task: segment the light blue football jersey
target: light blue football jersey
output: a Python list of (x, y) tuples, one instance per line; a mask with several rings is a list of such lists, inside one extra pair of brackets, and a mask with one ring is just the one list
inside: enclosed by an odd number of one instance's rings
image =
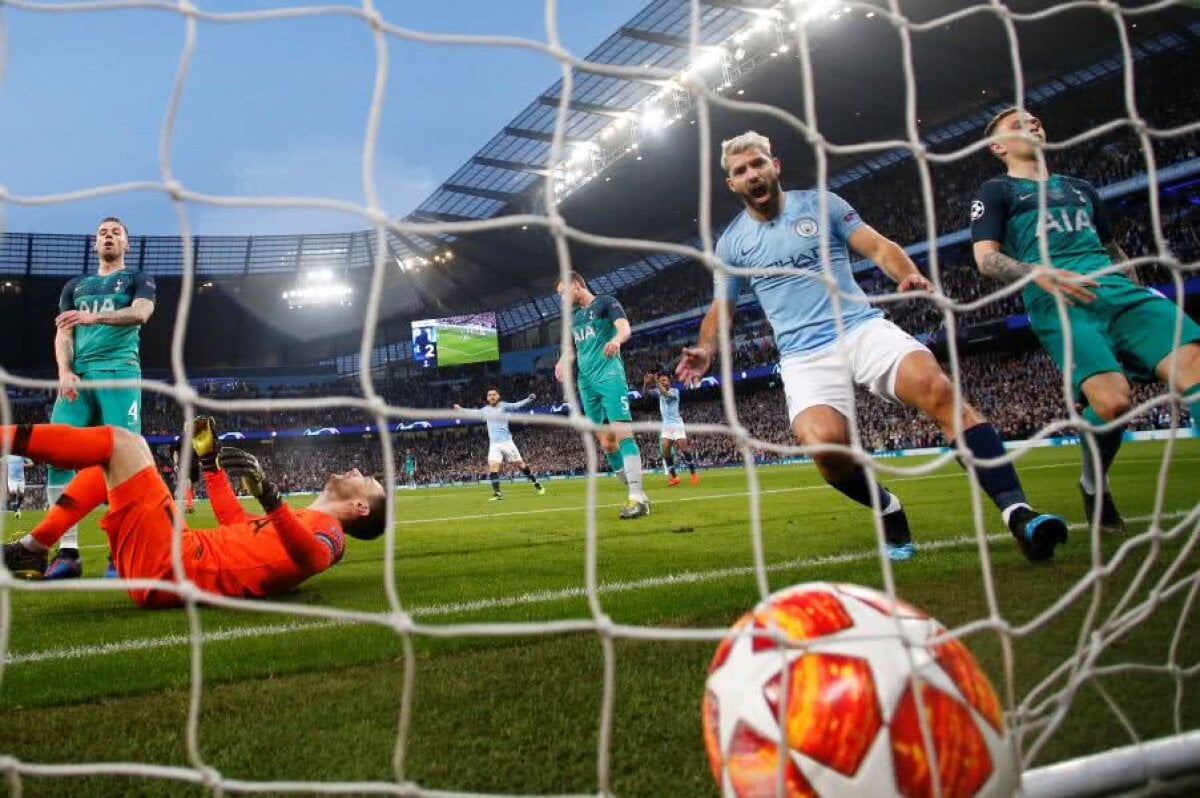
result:
[(680, 392), (675, 388), (670, 388), (665, 392), (659, 391), (659, 408), (663, 426), (684, 426), (680, 411)]
[(8, 477), (8, 482), (23, 482), (25, 479), (25, 457), (14, 455), (7, 455)]
[(490, 444), (508, 443), (513, 440), (508, 421), (501, 413), (520, 410), (529, 405), (533, 400), (528, 398), (518, 402), (500, 402), (494, 407), (486, 405), (479, 410), (485, 418)]
[(820, 242), (823, 226), (828, 230), (831, 269), (840, 289), (841, 315), (847, 332), (867, 321), (884, 315), (871, 305), (853, 277), (847, 241), (850, 235), (864, 224), (857, 213), (841, 196), (827, 192), (827, 214), (823, 224), (818, 212), (819, 192), (814, 190), (785, 191), (782, 211), (773, 221), (759, 222), (744, 211), (728, 226), (715, 247), (715, 254), (732, 267), (785, 267), (795, 274), (716, 277), (727, 281), (727, 298), (734, 301), (747, 288), (753, 292), (771, 325), (781, 357), (812, 354), (836, 344), (837, 332), (834, 304), (829, 291), (821, 280)]

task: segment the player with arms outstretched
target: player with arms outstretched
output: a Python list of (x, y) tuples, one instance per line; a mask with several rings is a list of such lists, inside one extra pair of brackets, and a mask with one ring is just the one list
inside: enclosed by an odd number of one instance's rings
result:
[(16, 518), (20, 520), (26, 485), (25, 468), (33, 464), (31, 460), (20, 455), (11, 455), (6, 456), (7, 464), (7, 475), (4, 508), (13, 510)]
[(555, 377), (561, 383), (573, 357), (578, 368), (577, 388), (584, 413), (595, 425), (604, 425), (596, 431), (596, 437), (614, 474), (628, 486), (628, 498), (620, 513), (620, 519), (631, 519), (650, 514), (650, 503), (643, 489), (643, 477), (640, 453), (632, 433), (627, 380), (620, 353), (621, 345), (631, 337), (630, 324), (620, 303), (612, 296), (592, 294), (582, 276), (571, 272), (565, 282), (560, 279), (556, 285), (558, 292), (567, 295), (574, 310), (571, 322), (574, 353), (565, 351), (555, 367)]
[[(685, 349), (676, 374), (687, 383), (708, 371), (716, 353), (722, 300), (730, 322), (744, 282), (754, 292), (774, 332), (781, 357), (780, 366), (793, 434), (803, 445), (850, 444), (848, 423), (853, 407), (853, 384), (864, 386), (881, 397), (918, 408), (934, 419), (951, 441), (960, 426), (963, 445), (978, 459), (996, 460), (1006, 454), (999, 434), (973, 407), (963, 402), (961, 416), (955, 419), (953, 386), (929, 350), (886, 318), (869, 301), (853, 277), (848, 251), (851, 247), (897, 282), (899, 291), (930, 291), (930, 285), (901, 247), (864, 223), (850, 205), (834, 193), (826, 193), (826, 214), (820, 214), (818, 190), (783, 192), (780, 182), (780, 161), (771, 155), (769, 139), (751, 131), (722, 143), (721, 163), (729, 189), (740, 197), (746, 208), (725, 230), (716, 247), (717, 256), (732, 267), (789, 268), (790, 273), (727, 277), (725, 299), (715, 298), (701, 325), (698, 346)], [(1028, 504), (1012, 464), (975, 467), (979, 483), (999, 509), (1025, 557), (1034, 560), (1052, 559), (1055, 547), (1066, 539), (1067, 525), (1057, 516), (1035, 513)], [(812, 455), (821, 474), (831, 486), (863, 506), (872, 507), (871, 486), (863, 468), (847, 453), (823, 451)], [(887, 554), (896, 561), (914, 556), (908, 521), (898, 497), (877, 483)], [(838, 309), (822, 281), (821, 228), (827, 228), (831, 269), (843, 304)], [(838, 313), (846, 339), (839, 344)]]
[[(219, 526), (212, 529), (182, 529), (183, 566), (188, 578), (206, 592), (230, 597), (259, 598), (281, 594), (337, 563), (344, 553), (345, 535), (373, 540), (384, 531), (386, 496), (382, 484), (355, 471), (330, 475), (320, 495), (306, 508), (294, 510), (284, 501), (253, 455), (231, 447), (216, 449), (217, 438), (212, 419), (199, 418), (195, 421), (193, 444)], [(0, 426), (0, 434), (13, 451), (64, 469), (80, 469), (62, 495), (81, 517), (107, 499), (109, 507), (100, 524), (107, 534), (113, 558), (122, 577), (173, 582), (172, 539), (177, 513), (174, 500), (160, 476), (149, 448), (139, 435), (111, 426), (79, 428), (55, 424)], [(4, 545), (4, 565), (19, 578), (41, 579), (48, 547), (31, 535)], [(128, 592), (141, 608), (179, 607), (183, 600), (172, 590), (138, 587)], [(242, 509), (228, 478), (236, 478), (260, 503), (265, 514), (253, 515)]]
[(675, 453), (679, 454), (690, 471), (690, 481), (692, 485), (697, 485), (699, 481), (694, 459), (687, 439), (685, 425), (680, 412), (680, 391), (672, 386), (669, 375), (646, 373), (643, 380), (643, 393), (658, 398), (661, 422), (660, 445), (664, 464), (668, 471), (668, 488), (681, 484), (676, 470)]
[[(75, 277), (66, 283), (61, 294), (56, 324), (55, 353), (60, 383), (59, 394), (51, 414), (51, 422), (80, 427), (115, 425), (139, 435), (141, 431), (141, 392), (139, 387), (77, 388), (79, 380), (136, 379), (141, 377), (139, 347), (140, 329), (153, 315), (157, 291), (153, 277), (126, 269), (125, 257), (130, 245), (127, 226), (117, 217), (107, 217), (98, 225), (93, 246), (99, 261), (98, 274)], [(32, 533), (40, 540), (59, 540), (59, 552), (45, 573), (48, 579), (74, 578), (83, 574), (76, 526), (63, 526), (63, 516), (56, 503), (73, 474), (51, 465), (47, 469), (47, 501), (50, 511)]]
[[(526, 407), (537, 398), (531, 393), (526, 399), (516, 402), (503, 402), (498, 388), (492, 387), (486, 393), (486, 405), (475, 412), (485, 419), (489, 440), (488, 462), (489, 470), (489, 478), (493, 492), (490, 501), (497, 501), (503, 498), (500, 486), (500, 471), (503, 463), (508, 462), (516, 466), (532, 483), (537, 495), (544, 495), (546, 491), (523, 459), (513, 440), (508, 421), (504, 413), (517, 411)], [(460, 411), (464, 409), (456, 403), (453, 408)]]
[[(1066, 364), (1066, 339), (1054, 296), (1063, 298), (1070, 329), (1072, 370), (1069, 378), (1076, 397), (1087, 400), (1083, 418), (1098, 426), (1124, 415), (1132, 407), (1131, 379), (1169, 383), (1173, 369), (1178, 368), (1176, 388), (1187, 403), (1195, 426), (1200, 424), (1200, 325), (1186, 315), (1179, 319), (1176, 305), (1154, 290), (1137, 285), (1124, 274), (1112, 272), (1092, 278), (1092, 273), (1128, 259), (1113, 237), (1105, 209), (1095, 188), (1084, 180), (1044, 171), (1036, 155), (1046, 138), (1041, 119), (1012, 107), (995, 116), (984, 133), (994, 139), (988, 149), (1007, 166), (1007, 173), (983, 183), (971, 204), (971, 225), (974, 254), (980, 272), (1008, 284), (1034, 275), (1021, 292), (1032, 329), (1061, 370)], [(1089, 445), (1084, 447), (1080, 487), (1087, 519), (1091, 524), (1098, 504), (1102, 530), (1120, 532), (1125, 526), (1108, 487), (1107, 472), (1121, 444), (1124, 426), (1094, 434), (1100, 473), (1095, 471)], [(1038, 231), (1044, 230), (1051, 264), (1043, 264)], [(1045, 211), (1039, 225), (1039, 196), (1045, 191)], [(1176, 321), (1182, 322), (1182, 337), (1175, 339)]]

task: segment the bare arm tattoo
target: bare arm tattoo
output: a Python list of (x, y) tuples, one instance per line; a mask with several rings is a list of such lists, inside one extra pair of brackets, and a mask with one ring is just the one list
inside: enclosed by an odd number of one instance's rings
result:
[(979, 263), (979, 269), (984, 274), (1007, 284), (1018, 281), (1033, 272), (1034, 266), (1014, 259), (997, 250), (986, 254)]

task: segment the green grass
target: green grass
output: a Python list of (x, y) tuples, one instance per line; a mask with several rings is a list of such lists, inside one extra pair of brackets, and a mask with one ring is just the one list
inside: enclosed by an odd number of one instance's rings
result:
[[(292, 615), (206, 608), (199, 611), (204, 633), (229, 636), (204, 645), (199, 744), (204, 762), (232, 779), (391, 780), (405, 664), (403, 642), (387, 628), (322, 624)], [(186, 613), (139, 611), (121, 592), (14, 592), (12, 599), (8, 664), (0, 675), (0, 753), (31, 762), (138, 761), (187, 766), (185, 734), (190, 678), (189, 647), (163, 639), (189, 634)], [(594, 632), (550, 635), (414, 636), (416, 686), (404, 776), (429, 788), (514, 793), (594, 792), (604, 657)], [(540, 499), (521, 481), (506, 487), (506, 501), (489, 504), (487, 487), (400, 491), (395, 559), (397, 593), (418, 621), (443, 632), (463, 623), (586, 619), (584, 480), (551, 482)], [(647, 628), (723, 628), (757, 601), (744, 474), (734, 469), (703, 473), (700, 487), (664, 488), (657, 474), (649, 478), (654, 514), (636, 522), (617, 521), (621, 487), (610, 478), (597, 481), (596, 558), (603, 612), (617, 623)], [(621, 639), (616, 642), (611, 787), (622, 796), (689, 796), (714, 794), (701, 743), (699, 706), (712, 643)], [(817, 578), (881, 586), (869, 515), (821, 484), (811, 466), (760, 468), (763, 540), (771, 589)], [(885, 477), (906, 504), (922, 553), (895, 569), (898, 592), (952, 627), (988, 616), (978, 546), (972, 540), (967, 481), (956, 465), (929, 474)], [(1143, 740), (1173, 733), (1176, 687), (1180, 687), (1181, 727), (1200, 728), (1195, 676), (1177, 682), (1160, 672), (1129, 671), (1086, 681), (1073, 696), (1066, 719), (1037, 757), (1039, 764), (1126, 744), (1130, 737), (1095, 686), (1100, 684)], [(1077, 529), (1053, 565), (1031, 566), (1005, 537), (989, 545), (999, 615), (1016, 625), (1036, 618), (1093, 569), (1089, 533)], [(1082, 622), (1094, 596), (1089, 590), (1027, 635), (1014, 639), (1015, 667), (1008, 683), (997, 634), (981, 631), (966, 640), (1005, 697), (1010, 688), (1018, 701), (1076, 650)], [(382, 544), (351, 542), (344, 562), (281, 599), (291, 604), (386, 612)], [(1172, 565), (1174, 583), (1200, 571), (1196, 522), (1174, 539), (1126, 548), (1118, 568), (1098, 583), (1101, 623), (1144, 566), (1133, 603), (1142, 603)], [(1032, 450), (1018, 465), (1034, 505), (1081, 521), (1075, 448)], [(1096, 664), (1167, 664), (1186, 590), (1161, 600), (1128, 634), (1108, 644)], [(1164, 446), (1147, 442), (1125, 446), (1113, 472), (1116, 498), (1128, 518), (1151, 514)], [(1176, 445), (1163, 502), (1166, 529), (1195, 507), (1200, 474), (1200, 440)], [(184, 785), (114, 776), (70, 779), (71, 795), (190, 794)], [(104, 566), (103, 539), (92, 517), (82, 530), (87, 573), (96, 576)], [(1200, 661), (1200, 638), (1184, 634), (1173, 661), (1186, 669)], [(63, 779), (24, 777), (25, 795), (62, 794)], [(1104, 563), (1148, 525), (1143, 519), (1123, 538), (1098, 541)], [(1004, 532), (993, 507), (983, 507), (988, 533)], [(912, 458), (883, 464), (910, 469), (928, 460)], [(212, 523), (203, 502), (191, 525)]]
[(473, 335), (458, 327), (439, 325), (438, 330), (437, 355), (438, 366), (446, 366), (495, 361), (499, 359), (499, 347), (498, 338), (495, 334), (483, 335)]

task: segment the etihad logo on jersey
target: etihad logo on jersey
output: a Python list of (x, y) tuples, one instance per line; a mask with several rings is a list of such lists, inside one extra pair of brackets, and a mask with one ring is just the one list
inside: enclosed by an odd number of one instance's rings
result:
[(1046, 232), (1064, 233), (1081, 232), (1087, 229), (1095, 233), (1095, 228), (1086, 208), (1058, 208), (1046, 210), (1042, 217), (1042, 225)]

